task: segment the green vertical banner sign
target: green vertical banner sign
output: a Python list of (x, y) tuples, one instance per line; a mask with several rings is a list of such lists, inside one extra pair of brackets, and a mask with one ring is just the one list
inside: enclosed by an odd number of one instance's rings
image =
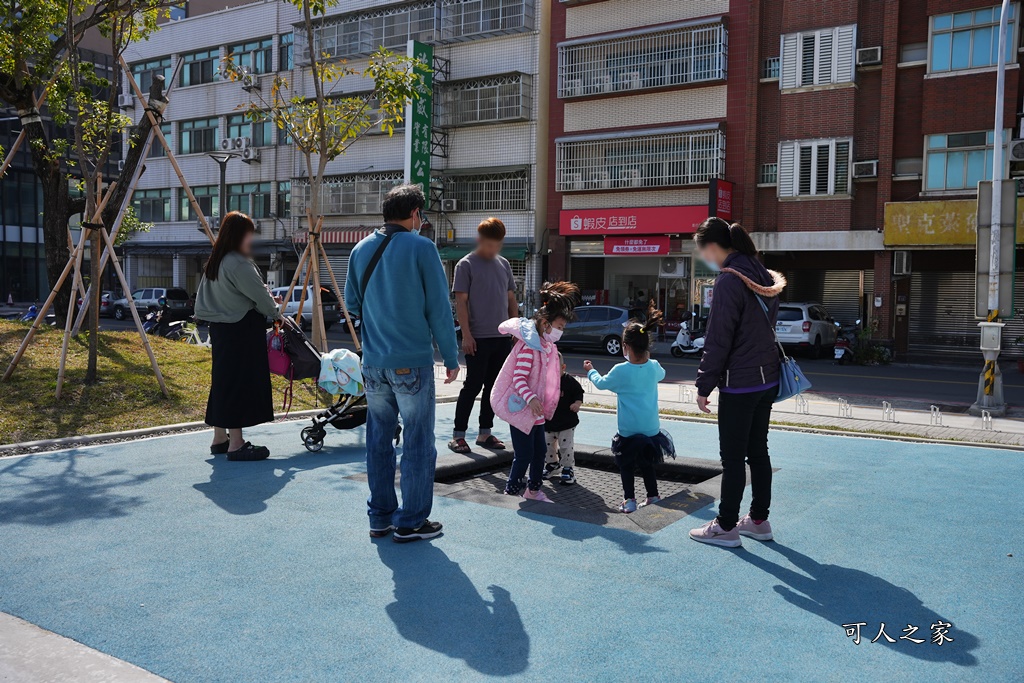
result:
[(422, 78), (419, 88), (419, 97), (409, 102), (406, 111), (406, 124), (404, 170), (404, 178), (407, 183), (420, 185), (429, 199), (430, 193), (431, 151), (433, 112), (432, 98), (433, 76), (433, 46), (410, 40), (407, 46), (407, 55), (425, 64), (428, 70), (421, 74)]

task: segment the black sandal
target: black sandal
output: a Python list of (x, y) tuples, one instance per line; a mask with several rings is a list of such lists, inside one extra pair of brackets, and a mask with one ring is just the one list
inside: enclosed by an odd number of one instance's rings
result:
[(456, 438), (448, 442), (448, 448), (452, 451), (458, 454), (467, 454), (471, 452), (471, 448), (466, 441), (465, 438)]
[(229, 449), (230, 440), (227, 440), (217, 444), (212, 444), (210, 447), (210, 451), (212, 455), (222, 455), (227, 453)]
[(492, 450), (505, 450), (506, 446), (503, 442), (492, 435), (487, 435), (487, 437), (484, 441), (476, 440), (476, 445)]

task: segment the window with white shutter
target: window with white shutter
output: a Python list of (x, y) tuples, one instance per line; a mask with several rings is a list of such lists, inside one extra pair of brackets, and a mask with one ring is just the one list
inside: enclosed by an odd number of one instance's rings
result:
[(825, 139), (817, 140), (783, 141), (779, 146), (778, 169), (778, 196), (783, 197), (840, 195), (850, 193), (850, 169), (852, 144), (850, 139)]
[(850, 25), (812, 31), (782, 35), (780, 89), (788, 89), (838, 83), (853, 83), (855, 73), (856, 25)]

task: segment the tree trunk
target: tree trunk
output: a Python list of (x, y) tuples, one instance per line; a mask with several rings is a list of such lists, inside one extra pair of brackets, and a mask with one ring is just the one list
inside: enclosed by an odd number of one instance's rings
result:
[[(49, 287), (53, 288), (70, 257), (68, 245), (68, 221), (71, 209), (71, 200), (67, 178), (61, 167), (60, 161), (52, 158), (52, 153), (42, 121), (25, 124), (26, 140), (32, 155), (34, 171), (41, 185), (43, 198), (43, 232), (46, 268)], [(61, 326), (71, 306), (72, 278), (67, 278), (54, 300), (54, 311)]]

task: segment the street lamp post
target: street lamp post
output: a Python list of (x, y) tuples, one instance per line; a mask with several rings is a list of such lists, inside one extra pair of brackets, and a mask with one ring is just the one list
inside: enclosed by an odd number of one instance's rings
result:
[(219, 165), (219, 181), (218, 196), (219, 212), (218, 220), (222, 219), (223, 216), (226, 215), (227, 201), (226, 167), (228, 162), (234, 157), (240, 156), (232, 152), (214, 152), (207, 155)]
[(1008, 33), (1008, 24), (1011, 0), (1002, 0), (999, 25), (995, 101), (993, 151), (992, 186), (989, 249), (987, 306), (987, 321), (978, 324), (981, 329), (981, 347), (985, 361), (985, 367), (979, 382), (978, 398), (969, 411), (977, 415), (984, 411), (994, 415), (1003, 415), (1006, 409), (1003, 401), (1002, 378), (997, 361), (1001, 346), (1001, 335), (1004, 324), (998, 322), (1000, 297), (1002, 213), (1003, 209), (1002, 184), (1004, 177), (1004, 140), (1003, 135), (1005, 102), (1006, 52)]

